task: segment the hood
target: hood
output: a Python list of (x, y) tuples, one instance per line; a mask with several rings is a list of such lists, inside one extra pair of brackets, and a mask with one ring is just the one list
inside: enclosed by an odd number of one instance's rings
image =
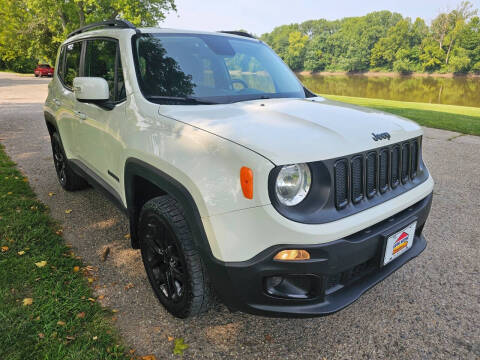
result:
[[(159, 114), (188, 124), (234, 142), (252, 150), (268, 159), (276, 165), (323, 160), (361, 152), (422, 135), (422, 129), (412, 121), (378, 111), (317, 97), (306, 99), (268, 99), (217, 105), (171, 106), (159, 106)], [(374, 140), (372, 134), (390, 133), (390, 139)]]

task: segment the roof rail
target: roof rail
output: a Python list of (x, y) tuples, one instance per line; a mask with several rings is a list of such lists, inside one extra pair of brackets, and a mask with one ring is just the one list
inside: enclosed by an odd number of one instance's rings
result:
[(254, 39), (256, 38), (252, 35), (246, 32), (240, 31), (218, 31), (221, 33), (231, 34), (234, 35), (246, 37)]
[(84, 32), (91, 29), (101, 27), (115, 27), (125, 29), (127, 28), (135, 30), (138, 34), (140, 32), (133, 24), (126, 20), (118, 19), (114, 19), (116, 20), (109, 20), (101, 22), (94, 23), (86, 25), (68, 34), (67, 38), (69, 38), (73, 36)]

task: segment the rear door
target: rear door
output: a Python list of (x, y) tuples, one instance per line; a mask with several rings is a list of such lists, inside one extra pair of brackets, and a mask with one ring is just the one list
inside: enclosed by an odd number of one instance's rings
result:
[(77, 113), (82, 120), (79, 129), (78, 143), (82, 162), (86, 165), (117, 191), (119, 187), (119, 175), (115, 171), (116, 163), (120, 156), (118, 146), (111, 146), (120, 143), (119, 135), (115, 130), (124, 122), (125, 114), (125, 89), (123, 79), (123, 75), (119, 52), (118, 41), (110, 38), (89, 38), (85, 43), (83, 66), (83, 77), (100, 77), (105, 79), (109, 86), (110, 97), (108, 102), (101, 103), (76, 102)]

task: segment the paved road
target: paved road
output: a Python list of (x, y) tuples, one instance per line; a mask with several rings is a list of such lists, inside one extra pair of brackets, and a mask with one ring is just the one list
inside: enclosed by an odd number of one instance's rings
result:
[[(138, 251), (130, 249), (124, 236), (128, 232), (126, 218), (96, 192), (91, 189), (75, 193), (66, 193), (58, 186), (51, 158), (49, 140), (42, 115), (42, 103), (46, 95), (48, 80), (0, 73), (0, 140), (6, 147), (8, 153), (29, 178), (40, 199), (50, 207), (52, 215), (63, 224), (65, 237), (87, 264), (98, 267), (95, 293), (105, 295), (104, 304), (119, 311), (117, 324), (126, 342), (141, 355), (153, 353), (160, 359), (171, 357), (172, 344), (166, 336), (183, 337), (189, 346), (184, 359), (224, 358), (253, 359), (346, 359), (375, 358), (428, 359), (451, 358), (480, 359), (480, 233), (479, 229), (480, 215), (480, 138), (445, 131), (425, 129), (424, 156), (436, 181), (434, 204), (424, 232), (429, 245), (424, 253), (367, 293), (360, 300), (341, 312), (324, 318), (304, 319), (273, 319), (228, 312), (222, 305), (196, 319), (184, 321), (173, 318), (158, 304), (148, 284)], [(107, 262), (101, 262), (101, 252), (108, 245), (112, 250)], [(134, 284), (133, 288), (124, 290), (128, 283)], [(65, 209), (73, 209), (70, 215), (65, 214)]]

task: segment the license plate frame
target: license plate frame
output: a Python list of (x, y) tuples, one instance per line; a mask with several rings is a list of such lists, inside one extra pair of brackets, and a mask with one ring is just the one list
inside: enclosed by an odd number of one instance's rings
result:
[(412, 220), (408, 225), (404, 226), (399, 230), (392, 234), (385, 236), (383, 256), (381, 262), (381, 266), (386, 266), (391, 262), (398, 258), (409, 250), (413, 245), (417, 223), (417, 220)]

